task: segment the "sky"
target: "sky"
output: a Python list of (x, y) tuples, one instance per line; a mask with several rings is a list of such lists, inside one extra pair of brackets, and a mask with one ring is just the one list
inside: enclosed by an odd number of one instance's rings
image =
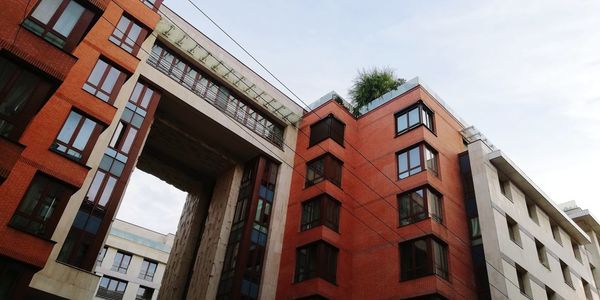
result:
[[(600, 119), (600, 2), (591, 0), (561, 1), (552, 0), (536, 1), (358, 1), (308, 0), (206, 1), (192, 0), (305, 102), (310, 103), (333, 89), (347, 98), (348, 90), (358, 70), (376, 67), (391, 67), (401, 78), (410, 79), (418, 76), (469, 124), (475, 126), (497, 147), (505, 153), (556, 203), (574, 200), (600, 217), (600, 198), (588, 190), (600, 181)], [(162, 232), (175, 232), (185, 194), (143, 172), (135, 171), (117, 217)], [(201, 31), (271, 82), (276, 81), (267, 74), (186, 0), (165, 0), (165, 4)], [(289, 94), (282, 86), (274, 84)]]

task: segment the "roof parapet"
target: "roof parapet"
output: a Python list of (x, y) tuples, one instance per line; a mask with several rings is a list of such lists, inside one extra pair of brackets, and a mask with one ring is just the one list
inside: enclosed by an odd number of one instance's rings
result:
[(474, 126), (469, 126), (460, 131), (460, 132), (463, 137), (468, 143), (472, 143), (476, 141), (480, 140), (492, 151), (498, 150), (497, 149), (486, 136), (482, 133)]

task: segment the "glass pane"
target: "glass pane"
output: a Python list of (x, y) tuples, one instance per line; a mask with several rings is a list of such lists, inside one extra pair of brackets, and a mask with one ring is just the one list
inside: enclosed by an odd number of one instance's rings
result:
[(408, 170), (408, 159), (407, 154), (405, 151), (404, 153), (400, 153), (398, 156), (398, 169), (400, 175)]
[(87, 195), (88, 200), (90, 201), (94, 201), (96, 197), (99, 188), (105, 176), (105, 172), (98, 171), (95, 176), (89, 189)]
[(65, 37), (68, 37), (74, 27), (82, 15), (85, 9), (80, 5), (74, 1), (71, 1), (68, 5), (63, 13), (57, 21), (53, 28), (57, 32), (61, 34)]
[(145, 109), (149, 108), (148, 107), (148, 105), (154, 93), (150, 88), (147, 88), (143, 98), (140, 104), (141, 107)]
[(399, 133), (407, 128), (407, 114), (402, 114), (404, 115), (400, 115), (397, 119), (397, 129)]
[(144, 86), (141, 83), (137, 82), (135, 86), (131, 96), (130, 97), (130, 101), (134, 103), (137, 103), (139, 99), (141, 92)]
[(116, 82), (118, 78), (121, 73), (119, 70), (111, 66), (110, 72), (108, 73), (107, 77), (106, 77), (101, 89), (109, 94), (112, 92)]
[(141, 31), (141, 27), (134, 23), (131, 28), (128, 34), (126, 41), (128, 45), (134, 46), (139, 36)]
[(13, 86), (5, 97), (0, 104), (0, 114), (7, 116), (12, 116), (22, 110), (26, 103), (29, 98), (33, 92), (38, 81), (37, 77), (29, 72), (23, 72), (23, 74), (18, 78), (18, 82)]
[(111, 140), (109, 144), (109, 146), (114, 148), (120, 139), (123, 132), (124, 126), (122, 122), (119, 122)]
[(101, 197), (97, 203), (101, 206), (106, 206), (106, 205), (109, 200), (117, 180), (113, 177), (109, 177), (105, 186)]
[(420, 154), (419, 147), (416, 147), (410, 150), (409, 149), (410, 167), (411, 169), (419, 166), (421, 162), (420, 161)]
[(108, 66), (108, 64), (102, 60), (98, 60), (94, 68), (87, 81), (95, 86), (97, 86), (98, 85), (101, 78), (105, 71)]
[(79, 132), (77, 136), (77, 137), (73, 143), (73, 147), (79, 150), (84, 150), (96, 125), (96, 123), (90, 119), (86, 119)]
[(408, 112), (408, 126), (410, 127), (416, 125), (418, 122), (419, 124), (419, 108), (417, 107)]
[(82, 117), (81, 115), (75, 112), (71, 112), (68, 117), (59, 134), (57, 138), (58, 140), (68, 144), (74, 132)]
[(122, 16), (120, 19), (118, 24), (117, 25), (117, 26), (113, 32), (112, 35), (118, 38), (118, 39), (122, 39), (127, 28), (130, 22), (125, 16)]
[(48, 22), (55, 13), (62, 1), (54, 0), (41, 0), (39, 4), (36, 9), (31, 15), (33, 17), (39, 21), (44, 24), (47, 24)]

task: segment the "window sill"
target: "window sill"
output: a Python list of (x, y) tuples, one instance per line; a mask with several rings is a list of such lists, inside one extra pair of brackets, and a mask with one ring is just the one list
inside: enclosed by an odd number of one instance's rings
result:
[(319, 224), (315, 226), (310, 228), (304, 229), (300, 228), (299, 233), (307, 232), (318, 228), (327, 229), (336, 233), (336, 234), (340, 234), (339, 231), (339, 227), (337, 230), (323, 224)]
[(337, 187), (341, 190), (343, 190), (340, 183), (340, 185), (339, 185), (335, 183), (328, 179), (325, 179), (315, 183), (311, 183), (305, 182), (304, 190), (305, 188), (305, 190), (314, 186), (316, 186), (325, 182), (329, 182), (333, 185)]
[(425, 274), (418, 276), (412, 276), (408, 278), (404, 279), (400, 279), (400, 282), (406, 282), (419, 279), (422, 278), (431, 276), (435, 276), (436, 277), (444, 280), (450, 282), (449, 277), (450, 276), (445, 276), (445, 277), (434, 272), (432, 272), (430, 273)]
[[(87, 161), (87, 157), (85, 160), (85, 162), (76, 160), (75, 158), (57, 150), (50, 148), (49, 147), (49, 151), (54, 153), (61, 157), (65, 158), (74, 163), (78, 165), (87, 169), (88, 171), (92, 169), (92, 168), (86, 165)], [(83, 157), (82, 160), (84, 160)]]
[(422, 123), (419, 123), (419, 124), (395, 133), (394, 138), (398, 138), (398, 137), (403, 135), (418, 128), (423, 127), (424, 127), (429, 131), (435, 136), (437, 137), (437, 135), (435, 131), (426, 126)]
[(67, 55), (73, 59), (77, 60), (78, 58), (77, 57), (73, 55), (71, 51), (75, 49), (79, 44), (81, 40), (75, 45), (74, 45), (73, 49), (69, 50), (60, 47), (48, 41), (43, 37), (39, 35), (34, 32), (29, 28), (23, 25), (23, 23), (27, 18), (22, 22), (21, 21), (20, 27), (24, 29), (28, 32), (32, 34), (42, 40), (47, 44), (48, 44), (62, 52)]
[(36, 234), (22, 229), (13, 225), (9, 222), (7, 225), (7, 227), (11, 228), (20, 232), (34, 237), (44, 241), (50, 243), (54, 245), (58, 243), (50, 238), (42, 236)]
[(76, 266), (74, 266), (65, 262), (59, 261), (58, 259), (54, 261), (57, 263), (63, 265), (81, 272), (98, 277), (103, 277), (93, 272), (89, 271)]
[(520, 291), (521, 295), (522, 295), (527, 298), (529, 299), (533, 299), (533, 297), (522, 291)]
[(523, 249), (523, 247), (521, 243), (515, 240), (510, 239), (513, 243), (522, 249)]
[(318, 276), (314, 276), (316, 277), (307, 278), (300, 281), (297, 281), (295, 278), (292, 283), (293, 285), (300, 284), (304, 283), (305, 282), (316, 280), (320, 280), (327, 283), (332, 285), (336, 287), (338, 287), (338, 285), (336, 282), (332, 282), (324, 278)]
[(564, 283), (572, 289), (575, 290), (575, 288), (573, 284), (574, 283), (570, 283), (565, 281)]
[(322, 142), (327, 140), (330, 139), (336, 144), (345, 149), (345, 147), (344, 145), (339, 143), (332, 138), (330, 137), (328, 137), (322, 140), (318, 141), (315, 143), (311, 145), (309, 140), (309, 147), (308, 145), (307, 149), (313, 148), (312, 147), (320, 145)]

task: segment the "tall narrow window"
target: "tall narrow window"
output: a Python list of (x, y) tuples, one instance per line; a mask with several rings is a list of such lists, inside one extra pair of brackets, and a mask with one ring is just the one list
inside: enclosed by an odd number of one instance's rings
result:
[(311, 186), (324, 180), (328, 180), (338, 186), (341, 186), (342, 166), (342, 161), (338, 159), (334, 156), (328, 153), (307, 163), (306, 186)]
[(123, 15), (120, 19), (112, 34), (109, 38), (109, 40), (126, 51), (134, 55), (138, 53), (141, 43), (145, 40), (148, 31), (137, 24), (133, 21), (130, 17)]
[(536, 239), (535, 238), (535, 242), (538, 258), (539, 262), (547, 268), (549, 269), (550, 267), (548, 262), (547, 253), (545, 246), (539, 241)]
[(397, 153), (398, 169), (398, 178), (403, 179), (427, 169), (437, 176), (438, 176), (438, 157), (437, 152), (427, 145), (425, 144), (420, 144)]
[(592, 293), (591, 288), (588, 282), (582, 278), (582, 283), (584, 291), (586, 298), (586, 299), (591, 300), (593, 299), (593, 297)]
[(538, 216), (537, 211), (537, 205), (530, 200), (528, 199), (526, 199), (526, 201), (527, 211), (530, 218), (532, 220), (537, 224), (539, 224)]
[(111, 270), (116, 271), (120, 273), (127, 273), (127, 270), (129, 266), (132, 256), (129, 254), (124, 253), (120, 251), (118, 251), (114, 259), (113, 265), (111, 269)]
[(54, 84), (33, 72), (20, 66), (11, 59), (0, 55), (0, 136), (7, 138), (13, 141), (18, 141), (18, 140), (30, 121), (47, 100), (50, 96), (54, 88)]
[(95, 143), (94, 143), (102, 131), (102, 127), (96, 122), (86, 117), (75, 111), (71, 111), (60, 132), (51, 147), (52, 150), (66, 155), (75, 160), (83, 162), (87, 159)]
[(401, 280), (408, 280), (430, 275), (436, 275), (447, 280), (448, 272), (447, 245), (433, 236), (426, 237), (400, 243), (400, 248)]
[(529, 298), (531, 298), (531, 289), (527, 271), (520, 266), (516, 264), (516, 270), (519, 288), (520, 292), (524, 295)]
[(114, 101), (118, 93), (126, 78), (126, 74), (116, 68), (102, 59), (99, 59), (93, 69), (88, 78), (86, 83), (84, 83), (83, 88), (86, 91), (94, 95), (104, 101), (112, 104)]
[(92, 22), (94, 17), (94, 14), (76, 1), (70, 0), (40, 0), (29, 16), (25, 20), (22, 25), (26, 28), (58, 47), (70, 52), (77, 45)]
[(420, 102), (415, 105), (396, 113), (396, 134), (398, 135), (408, 131), (420, 125), (423, 125), (429, 129), (433, 131), (434, 129), (433, 117), (433, 113), (430, 109), (425, 106), (423, 102)]
[(21, 201), (11, 220), (10, 225), (15, 228), (49, 239), (52, 235), (54, 229), (67, 202), (76, 189), (48, 176), (38, 173), (34, 177), (25, 195)]
[(107, 251), (107, 247), (106, 246), (102, 248), (101, 247), (100, 253), (99, 251), (98, 256), (96, 260), (96, 266), (100, 266), (102, 263), (105, 257)]
[(313, 198), (302, 203), (302, 211), (301, 230), (303, 231), (322, 225), (324, 225), (337, 232), (339, 225), (339, 215), (341, 203), (325, 193), (321, 195)]
[(438, 192), (427, 186), (425, 186), (412, 191), (411, 191), (398, 195), (398, 200), (400, 219), (400, 225), (408, 225), (430, 217), (439, 223), (443, 223), (442, 210), (442, 202), (441, 197)]
[(299, 282), (317, 277), (322, 278), (332, 283), (336, 284), (336, 275), (337, 263), (338, 249), (324, 241), (319, 241), (297, 248), (296, 255), (296, 266), (295, 281)]
[(572, 248), (575, 258), (580, 262), (582, 262), (582, 258), (580, 249), (579, 245), (575, 242), (573, 240), (572, 244)]
[(571, 273), (569, 268), (568, 265), (561, 260), (560, 259), (560, 264), (561, 270), (563, 277), (565, 283), (569, 286), (573, 288), (574, 288), (573, 281), (572, 283)]
[(137, 276), (141, 279), (147, 280), (148, 281), (152, 281), (157, 268), (157, 263), (146, 259), (144, 259), (142, 263), (142, 265), (139, 276)]
[(123, 299), (124, 292), (127, 286), (127, 282), (114, 278), (105, 276), (101, 278), (97, 293), (98, 297), (106, 299), (119, 300)]
[(555, 223), (552, 221), (550, 221), (550, 224), (553, 237), (557, 243), (561, 244), (562, 246), (562, 241), (560, 231), (560, 226)]
[(518, 245), (521, 246), (520, 233), (520, 231), (518, 223), (513, 219), (507, 215), (506, 218), (508, 230), (509, 237), (511, 241), (512, 241)]
[(340, 145), (344, 146), (344, 136), (345, 124), (339, 120), (332, 114), (331, 114), (326, 117), (320, 120), (314, 124), (310, 126), (310, 137), (309, 146), (313, 146), (326, 139), (330, 138)]

